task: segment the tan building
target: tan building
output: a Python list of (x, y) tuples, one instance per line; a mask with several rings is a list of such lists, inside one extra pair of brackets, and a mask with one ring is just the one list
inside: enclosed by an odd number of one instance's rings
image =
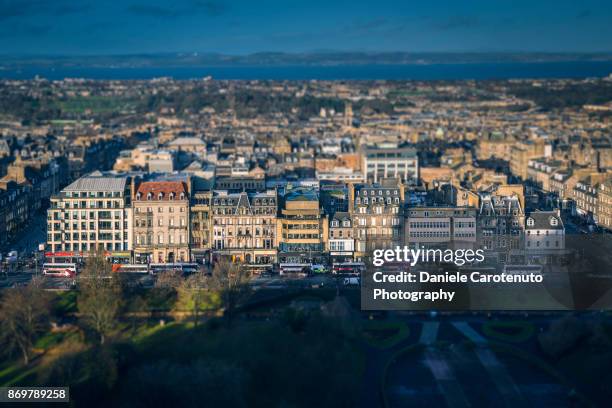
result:
[(604, 228), (608, 230), (612, 230), (612, 179), (608, 179), (600, 184), (598, 190), (597, 199), (596, 220), (598, 227)]
[(510, 155), (510, 150), (515, 143), (516, 143), (514, 139), (505, 136), (499, 133), (494, 132), (479, 142), (476, 149), (476, 153), (478, 160), (485, 160), (493, 158), (503, 159), (506, 160)]
[(313, 189), (297, 188), (287, 191), (283, 197), (283, 203), (278, 223), (278, 233), (280, 238), (279, 249), (279, 263), (323, 263), (325, 247), (325, 242), (328, 236), (328, 224), (320, 209), (318, 192)]
[(355, 259), (361, 260), (372, 255), (373, 250), (378, 249), (393, 248), (399, 245), (403, 245), (404, 221), (403, 217), (404, 195), (404, 186), (396, 179), (385, 179), (381, 183), (349, 185), (349, 211), (353, 222), (355, 242)]
[(510, 168), (511, 171), (514, 176), (519, 177), (523, 180), (527, 180), (528, 170), (528, 165), (530, 160), (535, 158), (544, 156), (544, 150), (545, 146), (543, 141), (539, 140), (535, 142), (531, 141), (516, 143), (511, 147), (509, 156)]
[(277, 228), (277, 195), (275, 190), (262, 193), (229, 193), (225, 191), (215, 191), (212, 197), (212, 225), (213, 257), (227, 257), (233, 262), (242, 262), (255, 267), (270, 267), (272, 263), (276, 262), (278, 241)]
[(210, 261), (210, 252), (212, 245), (212, 192), (209, 190), (201, 191), (195, 190), (191, 195), (190, 201), (191, 201), (190, 215), (191, 253), (193, 259), (197, 261)]
[(177, 181), (153, 181), (149, 182), (142, 182), (136, 189), (133, 199), (134, 221), (134, 255), (136, 262), (143, 263), (147, 262), (158, 263), (189, 262), (190, 258), (189, 242), (190, 234), (189, 209), (189, 192), (188, 183)]

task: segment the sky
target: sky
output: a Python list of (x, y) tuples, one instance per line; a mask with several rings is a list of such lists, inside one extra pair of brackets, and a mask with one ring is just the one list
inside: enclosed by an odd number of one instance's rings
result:
[(612, 0), (558, 0), (552, 1), (524, 0), (432, 0), (428, 1), (360, 0), (345, 1), (293, 0), (121, 0), (0, 0), (0, 54), (37, 55), (105, 55), (174, 52), (210, 52), (238, 55), (260, 52), (309, 52), (327, 50), (344, 51), (467, 52), (612, 52)]

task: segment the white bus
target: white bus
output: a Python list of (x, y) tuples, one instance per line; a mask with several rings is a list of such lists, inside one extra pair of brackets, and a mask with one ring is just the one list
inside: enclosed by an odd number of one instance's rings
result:
[(77, 272), (77, 268), (75, 263), (44, 263), (42, 269), (42, 274), (46, 276), (57, 277), (75, 277)]
[(306, 275), (311, 272), (312, 265), (307, 263), (280, 263), (279, 268), (279, 275), (290, 274), (295, 274)]
[(147, 274), (149, 273), (149, 269), (148, 265), (144, 264), (112, 264), (112, 271), (118, 273), (134, 273)]
[(155, 274), (167, 271), (174, 271), (179, 272), (185, 274), (194, 273), (198, 271), (200, 267), (197, 263), (153, 263), (149, 265), (149, 269), (151, 274)]

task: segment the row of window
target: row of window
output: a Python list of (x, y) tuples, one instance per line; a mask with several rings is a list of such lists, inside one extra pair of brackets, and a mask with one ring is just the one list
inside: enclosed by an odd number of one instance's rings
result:
[[(150, 234), (138, 234), (136, 237), (136, 245), (153, 245), (153, 236)], [(168, 238), (167, 243), (172, 244), (178, 243), (179, 244), (186, 244), (185, 235), (180, 233), (178, 236), (178, 242), (175, 234), (168, 234)], [(157, 234), (156, 244), (165, 244), (164, 240), (165, 234)]]

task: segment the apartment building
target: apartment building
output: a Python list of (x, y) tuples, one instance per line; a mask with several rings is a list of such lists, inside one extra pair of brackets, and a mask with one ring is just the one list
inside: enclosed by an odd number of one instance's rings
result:
[(279, 263), (324, 263), (325, 242), (328, 236), (328, 223), (320, 208), (318, 189), (305, 187), (298, 187), (286, 191), (282, 198), (281, 213), (278, 221), (279, 249)]
[(194, 188), (190, 200), (190, 231), (191, 237), (190, 241), (192, 258), (199, 262), (206, 262), (210, 261), (210, 251), (212, 247), (212, 191), (208, 190), (198, 190)]
[(398, 178), (402, 183), (409, 184), (416, 184), (419, 177), (418, 159), (416, 149), (410, 146), (401, 146), (395, 143), (384, 142), (374, 146), (367, 146), (363, 148), (362, 163), (361, 167), (364, 177), (368, 182), (377, 183), (381, 182), (384, 178)]
[(523, 142), (515, 143), (510, 149), (509, 162), (510, 160), (510, 170), (514, 176), (519, 177), (523, 180), (527, 179), (528, 166), (529, 160), (544, 156), (545, 150), (545, 146), (544, 142), (540, 140), (534, 141), (529, 140)]
[(355, 248), (354, 231), (350, 214), (347, 212), (335, 212), (329, 222), (329, 238), (327, 242), (327, 252), (328, 250), (331, 262), (348, 262), (353, 260), (354, 250)]
[(129, 178), (124, 176), (105, 175), (99, 172), (94, 172), (75, 181), (51, 197), (50, 207), (47, 212), (47, 246), (51, 257), (60, 256), (59, 252), (63, 252), (63, 257), (73, 257), (86, 256), (87, 252), (94, 251), (103, 251), (113, 258), (129, 259), (133, 244), (132, 239), (132, 215)]
[(555, 160), (549, 160), (545, 158), (536, 158), (528, 161), (527, 175), (527, 179), (531, 181), (540, 189), (545, 192), (551, 192), (551, 177), (554, 173), (562, 168), (563, 164), (561, 161)]
[(212, 213), (212, 234), (214, 257), (220, 258), (225, 257), (234, 262), (242, 262), (253, 265), (268, 266), (277, 260), (278, 237), (277, 232), (277, 194), (275, 190), (258, 193), (229, 193), (225, 191), (215, 191), (212, 197), (211, 205)]
[(403, 209), (405, 205), (403, 184), (396, 179), (384, 179), (381, 183), (349, 185), (349, 212), (353, 223), (355, 244), (355, 258), (360, 260), (371, 255), (374, 249), (393, 248), (399, 245), (403, 245), (404, 219)]
[(191, 259), (189, 243), (190, 233), (189, 196), (189, 182), (175, 181), (147, 181), (139, 184), (135, 189), (133, 200), (134, 222), (134, 258), (136, 262), (143, 263), (149, 262), (160, 263), (186, 262)]
[(524, 187), (520, 185), (498, 186), (495, 190), (480, 193), (480, 204), (477, 216), (477, 244), (488, 253), (489, 257), (500, 263), (520, 263), (524, 262), (522, 255), (525, 214), (524, 205), (525, 201), (524, 194)]
[(598, 187), (592, 178), (584, 178), (576, 183), (573, 189), (573, 197), (575, 205), (575, 210), (577, 214), (589, 221), (595, 221), (595, 215), (597, 211), (598, 197)]
[(525, 245), (527, 260), (530, 263), (552, 263), (554, 256), (560, 256), (565, 248), (565, 232), (562, 220), (558, 211), (537, 211), (531, 213), (526, 216), (525, 232)]
[(412, 207), (406, 210), (405, 233), (405, 244), (411, 247), (418, 248), (424, 247), (460, 249), (474, 249), (476, 241), (476, 208), (440, 207)]
[(599, 184), (597, 194), (596, 221), (597, 225), (608, 230), (612, 230), (612, 179), (609, 179)]

